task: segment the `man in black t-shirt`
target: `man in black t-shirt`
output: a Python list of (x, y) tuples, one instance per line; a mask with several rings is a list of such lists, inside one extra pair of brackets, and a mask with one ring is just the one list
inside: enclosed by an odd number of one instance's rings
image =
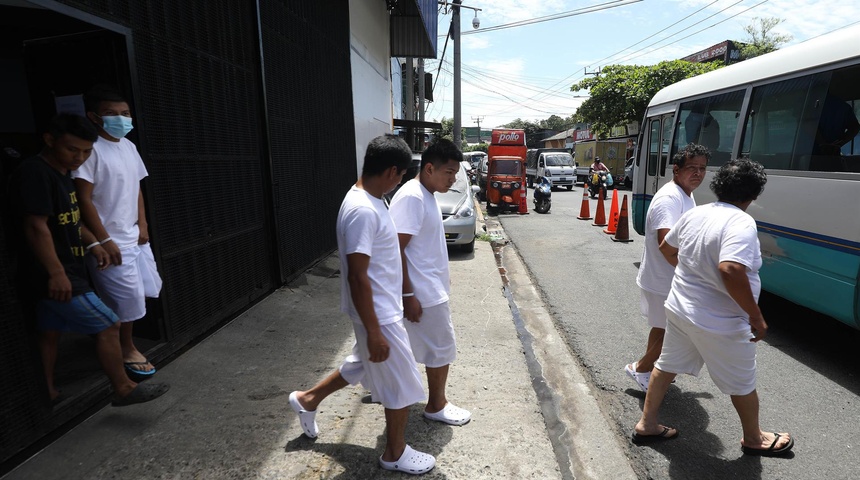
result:
[(61, 332), (68, 331), (95, 335), (98, 358), (115, 391), (114, 406), (122, 406), (150, 401), (166, 392), (169, 387), (165, 384), (138, 384), (130, 380), (124, 370), (122, 353), (120, 347), (118, 318), (94, 293), (88, 282), (84, 258), (87, 253), (94, 255), (100, 268), (109, 268), (111, 258), (81, 222), (76, 192), (69, 172), (79, 167), (90, 156), (97, 133), (89, 120), (76, 115), (60, 114), (52, 120), (43, 138), (46, 146), (39, 155), (23, 162), (16, 172), (10, 185), (12, 212), (20, 218), (24, 240), (28, 247), (24, 249), (19, 268), (22, 274), (20, 283), (25, 296), (35, 299), (35, 314), (40, 330), (40, 348), (49, 392), (53, 400), (59, 393), (54, 386), (53, 372), (57, 356), (57, 342)]

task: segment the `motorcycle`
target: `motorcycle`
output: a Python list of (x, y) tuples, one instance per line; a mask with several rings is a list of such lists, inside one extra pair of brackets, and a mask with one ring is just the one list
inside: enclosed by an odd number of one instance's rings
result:
[(613, 183), (611, 175), (605, 171), (592, 171), (588, 178), (588, 189), (591, 198), (596, 198), (602, 188), (603, 191), (603, 198), (607, 199), (607, 192)]
[(535, 187), (533, 197), (536, 212), (541, 214), (548, 213), (551, 207), (551, 194), (552, 184), (547, 177), (541, 176), (538, 181)]

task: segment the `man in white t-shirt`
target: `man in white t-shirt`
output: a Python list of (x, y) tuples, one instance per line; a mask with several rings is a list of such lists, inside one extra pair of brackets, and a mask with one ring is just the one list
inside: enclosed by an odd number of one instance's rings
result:
[(402, 186), (392, 200), (390, 210), (397, 229), (403, 266), (403, 281), (402, 292), (406, 327), (416, 361), (425, 365), (429, 390), (429, 398), (423, 414), (425, 418), (453, 425), (462, 425), (470, 421), (471, 413), (447, 401), (446, 387), (450, 365), (456, 357), (456, 342), (449, 304), (450, 282), (447, 247), (441, 211), (433, 193), (447, 192), (454, 183), (460, 168), (461, 152), (450, 140), (436, 139), (423, 153), (419, 175)]
[(122, 96), (106, 87), (101, 86), (92, 88), (84, 97), (87, 116), (99, 130), (99, 139), (95, 142), (92, 157), (73, 174), (83, 220), (110, 257), (110, 268), (97, 265), (94, 257), (88, 256), (87, 267), (98, 294), (120, 319), (120, 339), (126, 372), (132, 380), (142, 381), (152, 377), (157, 370), (136, 347), (133, 340), (133, 323), (146, 315), (145, 297), (157, 298), (162, 284), (150, 246), (144, 202), (140, 183), (148, 174), (135, 145), (124, 137), (133, 128), (129, 105)]
[(318, 436), (318, 428), (315, 417), (318, 406), (327, 396), (349, 385), (361, 383), (371, 391), (372, 401), (381, 403), (385, 409), (386, 427), (386, 448), (378, 463), (383, 469), (415, 474), (427, 473), (436, 465), (432, 455), (416, 451), (406, 444), (405, 435), (409, 406), (425, 399), (421, 379), (404, 325), (401, 293), (403, 272), (396, 229), (382, 197), (398, 185), (411, 162), (411, 152), (404, 141), (396, 137), (386, 135), (373, 139), (367, 148), (361, 177), (345, 196), (338, 215), (336, 230), (341, 267), (340, 275), (342, 283), (341, 310), (352, 319), (356, 340), (352, 352), (338, 369), (307, 391), (294, 391), (289, 396), (289, 404), (298, 415), (304, 434), (312, 439)]
[(644, 355), (638, 361), (625, 365), (625, 372), (643, 391), (647, 392), (652, 369), (661, 352), (666, 325), (666, 316), (664, 303), (669, 293), (675, 268), (667, 262), (659, 250), (660, 243), (683, 214), (696, 206), (692, 193), (703, 181), (710, 155), (708, 148), (690, 143), (673, 156), (673, 180), (662, 187), (653, 197), (646, 218), (644, 251), (637, 277), (637, 284), (640, 288), (640, 311), (651, 327)]

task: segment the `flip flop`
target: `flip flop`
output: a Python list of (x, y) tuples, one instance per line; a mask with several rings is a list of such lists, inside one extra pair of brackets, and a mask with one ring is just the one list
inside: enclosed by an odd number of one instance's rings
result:
[(435, 467), (436, 461), (432, 455), (414, 450), (407, 444), (403, 453), (397, 461), (393, 462), (383, 461), (381, 456), (379, 459), (379, 466), (385, 470), (402, 472), (415, 475), (423, 474), (430, 471)]
[[(631, 438), (633, 443), (639, 445), (659, 441), (668, 440), (676, 438), (679, 434), (678, 430), (663, 426), (662, 432), (655, 434), (649, 435), (639, 434), (634, 431)], [(668, 434), (670, 430), (675, 430), (675, 434), (670, 436)]]
[(115, 398), (112, 402), (112, 406), (119, 407), (148, 402), (159, 397), (168, 391), (170, 387), (168, 384), (162, 383), (157, 383), (153, 384), (138, 384), (129, 394), (124, 397)]
[(143, 370), (147, 365), (151, 365), (147, 359), (141, 362), (123, 362), (126, 372), (130, 379), (138, 383), (150, 379), (156, 373), (156, 369), (153, 367), (150, 371)]
[(769, 457), (773, 457), (782, 455), (790, 451), (794, 445), (794, 441), (793, 437), (789, 437), (789, 442), (784, 446), (778, 449), (774, 449), (779, 439), (782, 435), (778, 433), (774, 432), (775, 439), (768, 449), (763, 449), (748, 447), (742, 445), (742, 452), (747, 455)]
[(428, 419), (456, 426), (464, 425), (470, 421), (471, 417), (471, 413), (464, 409), (456, 406), (449, 402), (443, 409), (435, 413), (423, 412), (424, 417)]
[(317, 424), (315, 420), (316, 411), (308, 411), (303, 408), (297, 398), (297, 391), (292, 391), (289, 396), (289, 403), (292, 409), (296, 412), (299, 417), (300, 423), (305, 435), (310, 438), (317, 438), (319, 432)]

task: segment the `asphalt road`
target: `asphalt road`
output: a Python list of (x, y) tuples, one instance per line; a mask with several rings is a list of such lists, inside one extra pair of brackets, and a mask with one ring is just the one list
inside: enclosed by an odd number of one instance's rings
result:
[[(729, 399), (715, 387), (704, 369), (701, 377), (679, 376), (676, 384), (670, 388), (661, 413), (662, 422), (680, 429), (679, 439), (647, 447), (636, 447), (627, 440), (640, 414), (644, 395), (624, 373), (624, 365), (637, 359), (644, 349), (648, 327), (638, 312), (639, 294), (635, 279), (644, 241), (630, 226), (632, 243), (615, 243), (590, 221), (577, 220), (582, 200), (582, 188), (553, 191), (551, 212), (545, 216), (534, 213), (528, 190), (530, 215), (503, 213), (496, 216), (530, 272), (568, 346), (588, 372), (606, 417), (610, 418), (639, 478), (847, 479), (858, 478), (860, 470), (860, 378), (856, 353), (860, 344), (860, 331), (766, 293), (759, 301), (770, 327), (769, 336), (758, 345), (758, 390), (761, 401), (761, 426), (768, 431), (790, 431), (797, 441), (791, 458), (766, 459), (743, 456), (738, 445), (741, 437), (740, 423)], [(597, 201), (590, 200), (590, 211), (594, 215)]]

